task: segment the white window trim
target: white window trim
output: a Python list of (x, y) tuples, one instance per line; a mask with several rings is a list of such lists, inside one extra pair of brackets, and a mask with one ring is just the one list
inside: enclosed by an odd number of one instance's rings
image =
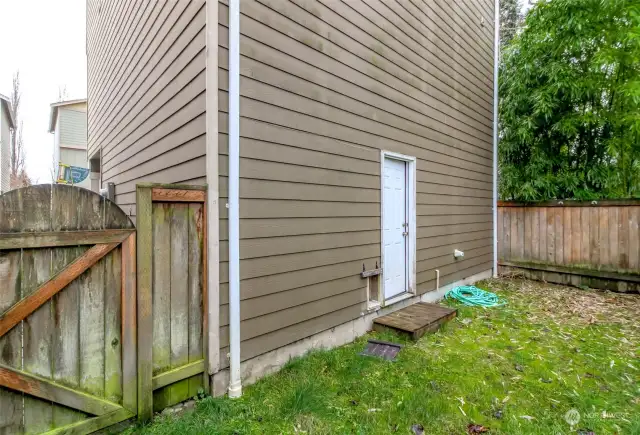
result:
[[(383, 150), (381, 151), (380, 172), (380, 186), (381, 224), (380, 228), (381, 234), (381, 267), (383, 271), (380, 284), (381, 297), (383, 306), (387, 306), (401, 301), (416, 294), (416, 218), (416, 157)], [(408, 182), (409, 220), (409, 236), (408, 240), (409, 244), (408, 253), (409, 281), (409, 285), (408, 292), (397, 295), (389, 299), (384, 298), (385, 293), (384, 266), (385, 262), (384, 255), (384, 233), (383, 229), (384, 215), (384, 206), (383, 202), (384, 194), (384, 163), (386, 158), (403, 161), (408, 163), (408, 172), (409, 178)]]

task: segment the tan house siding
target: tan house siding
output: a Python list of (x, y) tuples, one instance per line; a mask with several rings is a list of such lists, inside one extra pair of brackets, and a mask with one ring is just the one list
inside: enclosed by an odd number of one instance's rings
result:
[(88, 0), (87, 20), (89, 156), (101, 153), (102, 183), (115, 182), (116, 202), (128, 213), (135, 217), (135, 184), (143, 181), (203, 184), (205, 175), (205, 101), (205, 0), (106, 2)]
[[(417, 170), (417, 293), (435, 290), (437, 268), (442, 286), (492, 268), (492, 179), (493, 5), (487, 0), (456, 2), (423, 0), (241, 0), (240, 204), (241, 348), (243, 361), (360, 317), (366, 307), (366, 282), (359, 277), (363, 265), (370, 270), (381, 261), (381, 149), (416, 157)], [(88, 0), (87, 20), (89, 156), (101, 154), (102, 181), (116, 183), (116, 201), (130, 214), (135, 215), (135, 185), (144, 181), (164, 183), (205, 183), (205, 1), (149, 2)], [(228, 12), (226, 0), (218, 3), (220, 243), (220, 367), (228, 367), (228, 247), (227, 240)], [(453, 260), (453, 249), (464, 250), (465, 259)]]
[[(241, 2), (241, 64), (240, 193), (241, 353), (245, 360), (359, 317), (365, 308), (365, 283), (358, 275), (364, 265), (371, 270), (380, 259), (380, 153), (381, 149), (417, 157), (417, 282), (418, 294), (436, 289), (436, 268), (440, 271), (441, 286), (492, 268), (492, 70), (493, 6), (485, 0), (452, 3), (432, 0), (254, 0)], [(220, 270), (220, 323), (221, 367), (228, 366), (227, 210), (224, 206), (227, 189), (227, 116), (228, 56), (227, 1), (219, 3), (219, 127), (221, 219)], [(465, 250), (465, 258), (454, 261), (453, 249)]]

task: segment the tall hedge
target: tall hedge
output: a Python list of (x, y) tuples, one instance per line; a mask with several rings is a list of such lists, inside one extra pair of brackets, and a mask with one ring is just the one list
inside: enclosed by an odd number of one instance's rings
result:
[(618, 198), (640, 197), (640, 0), (540, 0), (528, 13), (522, 30), (503, 52), (500, 75), (500, 146), (499, 150), (500, 176), (499, 187), (501, 198), (523, 200)]

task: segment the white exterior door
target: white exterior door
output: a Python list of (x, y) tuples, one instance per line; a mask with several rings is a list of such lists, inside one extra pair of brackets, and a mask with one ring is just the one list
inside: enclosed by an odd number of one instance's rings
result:
[(389, 299), (395, 296), (408, 291), (408, 232), (409, 228), (408, 209), (408, 179), (407, 162), (385, 157), (383, 167), (383, 219), (382, 217), (384, 260), (383, 268), (384, 290), (384, 299)]

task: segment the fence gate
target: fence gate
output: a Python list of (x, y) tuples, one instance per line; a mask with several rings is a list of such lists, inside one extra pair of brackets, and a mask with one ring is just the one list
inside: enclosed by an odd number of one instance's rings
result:
[(66, 185), (38, 185), (8, 192), (0, 197), (0, 433), (89, 433), (136, 415), (136, 335), (135, 230), (130, 220), (115, 204), (88, 190)]
[(157, 411), (197, 395), (199, 391), (208, 391), (208, 377), (206, 371), (207, 342), (205, 333), (207, 329), (206, 302), (206, 217), (205, 188), (197, 186), (161, 185), (146, 184), (137, 186), (138, 270), (138, 309), (139, 345), (138, 349), (139, 391), (138, 413), (141, 420), (150, 418), (153, 410)]

